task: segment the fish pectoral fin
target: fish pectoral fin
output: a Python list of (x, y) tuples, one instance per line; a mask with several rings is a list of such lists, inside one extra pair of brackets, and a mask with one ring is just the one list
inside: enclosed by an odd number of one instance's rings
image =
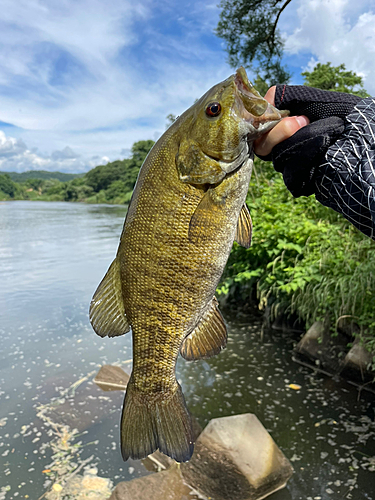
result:
[(225, 197), (222, 198), (217, 196), (214, 189), (209, 188), (205, 193), (196, 208), (190, 220), (188, 234), (189, 241), (194, 244), (198, 244), (202, 242), (202, 238), (212, 238), (212, 234), (207, 234), (207, 227), (211, 226), (210, 222), (215, 219), (220, 220), (220, 207), (225, 201)]
[(206, 313), (192, 333), (187, 336), (183, 342), (180, 351), (181, 355), (187, 360), (193, 360), (212, 357), (225, 348), (227, 341), (227, 330), (222, 316), (218, 308), (218, 300), (214, 297)]
[(244, 204), (241, 210), (239, 217), (236, 231), (235, 240), (238, 244), (248, 249), (251, 245), (252, 233), (252, 221), (250, 213), (248, 208), (246, 204)]
[(198, 144), (194, 142), (189, 142), (185, 141), (180, 146), (178, 154), (176, 158), (176, 162), (179, 175), (181, 181), (190, 184), (214, 184), (221, 181), (225, 177), (226, 173), (222, 169), (218, 161), (213, 158), (209, 157), (203, 152)]
[(122, 335), (126, 333), (130, 330), (130, 326), (126, 316), (123, 302), (120, 275), (120, 269), (117, 257), (112, 263), (103, 279), (99, 285), (91, 301), (90, 306), (89, 315), (91, 324), (95, 332), (102, 337), (113, 337)]

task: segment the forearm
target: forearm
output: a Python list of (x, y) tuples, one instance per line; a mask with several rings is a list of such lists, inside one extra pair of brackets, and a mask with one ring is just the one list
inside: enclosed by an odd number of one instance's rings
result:
[(362, 232), (375, 240), (375, 98), (368, 98), (359, 102), (345, 120), (345, 130), (340, 139), (328, 149), (325, 156), (326, 162), (315, 169), (312, 179), (317, 200), (323, 204), (342, 214)]

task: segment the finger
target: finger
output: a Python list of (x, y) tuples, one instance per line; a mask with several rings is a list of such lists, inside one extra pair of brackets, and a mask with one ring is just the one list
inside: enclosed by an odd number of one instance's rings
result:
[(302, 115), (302, 116), (287, 117), (280, 121), (271, 131), (257, 139), (254, 143), (254, 151), (261, 156), (267, 156), (272, 150), (275, 145), (290, 137), (302, 127), (310, 123), (307, 117)]
[(276, 86), (271, 86), (273, 87), (270, 87), (264, 97), (270, 104), (274, 105), (275, 99)]

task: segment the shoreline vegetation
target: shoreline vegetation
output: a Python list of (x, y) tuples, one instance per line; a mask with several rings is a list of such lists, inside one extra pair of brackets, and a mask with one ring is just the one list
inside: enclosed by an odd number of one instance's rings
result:
[[(273, 317), (288, 316), (298, 317), (308, 328), (316, 321), (330, 319), (331, 335), (335, 337), (335, 326), (341, 317), (349, 318), (358, 325), (357, 334), (368, 351), (375, 353), (375, 319), (373, 314), (375, 301), (375, 242), (363, 235), (339, 214), (319, 204), (313, 196), (294, 199), (285, 187), (281, 174), (274, 171), (272, 164), (255, 158), (254, 169), (247, 199), (254, 224), (253, 240), (250, 249), (245, 249), (235, 243), (217, 291), (220, 299), (239, 305), (254, 304), (262, 310), (270, 311)], [(12, 200), (60, 201), (93, 203), (124, 204), (129, 203), (139, 170), (154, 142), (150, 140), (137, 142), (133, 145), (131, 158), (98, 166), (83, 175), (72, 175), (69, 181), (52, 172), (34, 172), (21, 174), (21, 178), (13, 174), (0, 173), (0, 201)], [(375, 356), (370, 369), (375, 370)]]

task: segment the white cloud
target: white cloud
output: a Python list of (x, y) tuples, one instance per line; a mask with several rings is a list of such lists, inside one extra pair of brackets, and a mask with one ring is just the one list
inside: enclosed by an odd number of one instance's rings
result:
[(6, 136), (4, 132), (0, 130), (0, 171), (7, 171), (20, 172), (28, 170), (40, 170), (57, 171), (77, 173), (86, 171), (100, 164), (105, 164), (110, 161), (108, 157), (102, 156), (94, 156), (90, 158), (82, 158), (70, 148), (66, 147), (60, 151), (54, 151), (50, 156), (41, 154), (37, 149), (30, 150), (22, 139)]
[(69, 169), (84, 158), (108, 156), (112, 160), (119, 158), (123, 149), (129, 150), (135, 141), (158, 137), (165, 129), (166, 117), (169, 113), (180, 114), (209, 88), (232, 72), (226, 63), (226, 56), (212, 32), (217, 23), (218, 9), (212, 2), (192, 1), (184, 12), (177, 12), (175, 0), (143, 0), (136, 2), (129, 0), (49, 0), (3, 0), (0, 15), (0, 43), (4, 47), (0, 54), (0, 121), (11, 123), (20, 129), (11, 134), (23, 139), (54, 161), (51, 155), (56, 150), (63, 151), (67, 145), (81, 156), (77, 159), (70, 159)]
[(329, 62), (336, 66), (344, 63), (347, 69), (355, 72), (363, 76), (364, 86), (369, 93), (375, 95), (375, 14), (373, 4), (366, 0), (361, 0), (354, 2), (347, 0), (299, 0), (297, 12), (298, 27), (286, 38), (286, 52), (290, 54), (305, 54), (311, 58), (309, 67), (316, 62), (324, 63)]

